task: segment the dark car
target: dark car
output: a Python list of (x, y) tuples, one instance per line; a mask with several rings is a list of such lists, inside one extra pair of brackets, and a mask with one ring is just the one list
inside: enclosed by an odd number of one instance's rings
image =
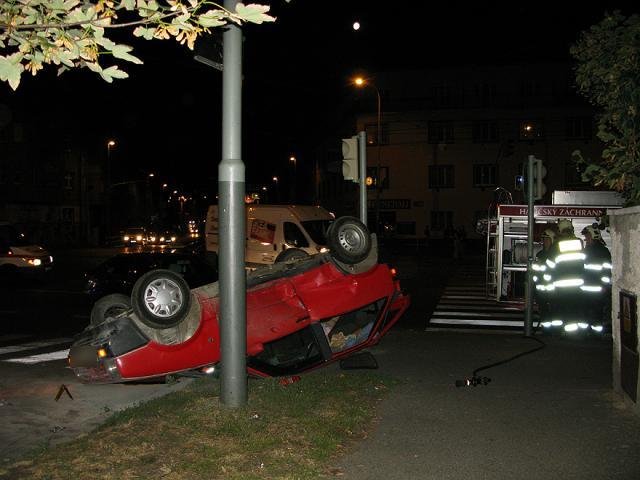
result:
[[(290, 375), (313, 369), (345, 357), (377, 343), (400, 318), (409, 305), (409, 297), (402, 292), (393, 270), (387, 264), (378, 264), (376, 242), (361, 222), (352, 217), (343, 217), (333, 222), (328, 233), (330, 252), (296, 256), (288, 261), (262, 267), (248, 273), (246, 297), (246, 349), (248, 373), (257, 377)], [(134, 286), (127, 310), (91, 325), (76, 337), (69, 353), (69, 364), (79, 378), (88, 382), (123, 382), (163, 376), (188, 371), (213, 372), (220, 361), (219, 289), (217, 282), (189, 290), (183, 278), (168, 270), (153, 270), (141, 277)]]
[(144, 274), (152, 270), (163, 269), (177, 273), (184, 279), (190, 288), (194, 288), (217, 281), (217, 271), (200, 257), (191, 253), (172, 250), (162, 250), (164, 251), (123, 253), (110, 258), (86, 274), (85, 294), (87, 293), (91, 302), (96, 302), (92, 311), (92, 323), (97, 322), (96, 313), (99, 318), (110, 312), (100, 312), (100, 306), (104, 303), (99, 300), (107, 296), (112, 300), (125, 297), (127, 302), (136, 281)]

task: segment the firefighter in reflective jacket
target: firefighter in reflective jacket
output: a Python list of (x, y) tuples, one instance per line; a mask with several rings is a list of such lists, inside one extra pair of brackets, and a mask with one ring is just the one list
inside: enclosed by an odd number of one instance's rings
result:
[(554, 293), (550, 305), (550, 312), (553, 326), (562, 326), (566, 332), (574, 332), (580, 329), (587, 329), (589, 326), (585, 318), (585, 306), (583, 301), (584, 295), (580, 287), (584, 285), (584, 262), (585, 256), (581, 240), (575, 236), (573, 225), (570, 219), (558, 219), (558, 234), (546, 260), (547, 267), (552, 278), (550, 290)]
[(602, 332), (605, 324), (610, 324), (610, 305), (611, 259), (611, 255), (605, 243), (597, 226), (587, 226), (581, 232), (585, 239), (584, 284), (580, 287), (585, 294), (585, 302), (587, 306), (587, 318), (593, 331)]
[(550, 308), (549, 307), (553, 292), (553, 286), (552, 277), (550, 273), (551, 269), (547, 266), (546, 261), (550, 253), (556, 233), (553, 229), (549, 228), (543, 231), (541, 235), (542, 248), (537, 254), (532, 264), (533, 276), (532, 276), (535, 287), (534, 297), (538, 306), (539, 315), (541, 324), (545, 326), (551, 326)]

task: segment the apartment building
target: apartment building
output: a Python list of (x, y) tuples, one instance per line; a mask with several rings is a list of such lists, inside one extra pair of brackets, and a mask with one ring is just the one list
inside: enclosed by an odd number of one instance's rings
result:
[[(539, 203), (550, 203), (552, 190), (592, 188), (581, 181), (572, 156), (574, 150), (580, 150), (584, 156), (593, 158), (601, 155), (602, 145), (595, 137), (595, 110), (575, 92), (570, 64), (529, 64), (504, 66), (451, 68), (426, 71), (385, 72), (369, 79), (369, 97), (362, 92), (359, 105), (364, 112), (357, 114), (353, 134), (364, 130), (367, 135), (367, 174), (378, 184), (369, 188), (368, 195), (370, 225), (378, 219), (384, 224), (393, 225), (399, 238), (443, 237), (453, 229), (464, 229), (469, 238), (478, 237), (475, 231), (476, 219), (486, 217), (490, 204), (496, 200), (498, 188), (503, 196), (510, 193), (514, 203), (525, 203), (522, 192), (515, 190), (515, 177), (522, 173), (529, 154), (542, 159), (547, 171), (545, 179), (547, 194)], [(343, 181), (335, 171), (335, 161), (329, 161), (319, 181), (319, 202), (332, 206), (337, 196), (345, 195), (348, 200), (342, 204), (346, 208), (355, 206), (355, 186), (331, 185)], [(378, 113), (376, 93), (380, 95), (380, 109)], [(326, 157), (335, 159), (336, 151)]]

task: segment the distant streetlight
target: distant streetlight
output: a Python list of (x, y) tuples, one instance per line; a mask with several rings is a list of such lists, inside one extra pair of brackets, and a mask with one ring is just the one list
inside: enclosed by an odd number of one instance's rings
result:
[(361, 25), (360, 24), (358, 21), (355, 21), (352, 26), (352, 27), (354, 31), (358, 31), (359, 30)]
[(376, 233), (379, 233), (380, 214), (380, 193), (382, 188), (381, 169), (381, 118), (382, 114), (381, 103), (381, 96), (378, 88), (374, 83), (362, 77), (356, 77), (353, 81), (356, 87), (361, 88), (367, 86), (371, 87), (375, 90), (377, 97), (377, 129), (376, 133), (377, 155), (376, 189), (376, 224), (375, 229)]

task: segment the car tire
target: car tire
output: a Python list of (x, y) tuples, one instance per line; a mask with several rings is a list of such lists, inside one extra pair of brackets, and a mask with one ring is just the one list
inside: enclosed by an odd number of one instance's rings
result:
[(309, 254), (305, 251), (301, 249), (297, 248), (290, 248), (281, 252), (275, 259), (275, 263), (280, 263), (304, 258), (309, 257)]
[(166, 329), (174, 327), (181, 323), (189, 311), (191, 303), (191, 293), (188, 285), (182, 276), (170, 270), (158, 269), (148, 272), (138, 279), (134, 285), (131, 297), (132, 306), (135, 314), (142, 323), (151, 328)]
[(330, 226), (327, 233), (327, 240), (331, 255), (335, 259), (349, 265), (357, 264), (367, 258), (372, 248), (372, 243), (370, 234), (366, 226), (358, 218), (346, 216), (336, 219)]
[(116, 316), (126, 311), (131, 309), (131, 300), (129, 296), (119, 293), (107, 295), (97, 300), (92, 307), (90, 315), (90, 325), (95, 326), (104, 322), (107, 318)]

